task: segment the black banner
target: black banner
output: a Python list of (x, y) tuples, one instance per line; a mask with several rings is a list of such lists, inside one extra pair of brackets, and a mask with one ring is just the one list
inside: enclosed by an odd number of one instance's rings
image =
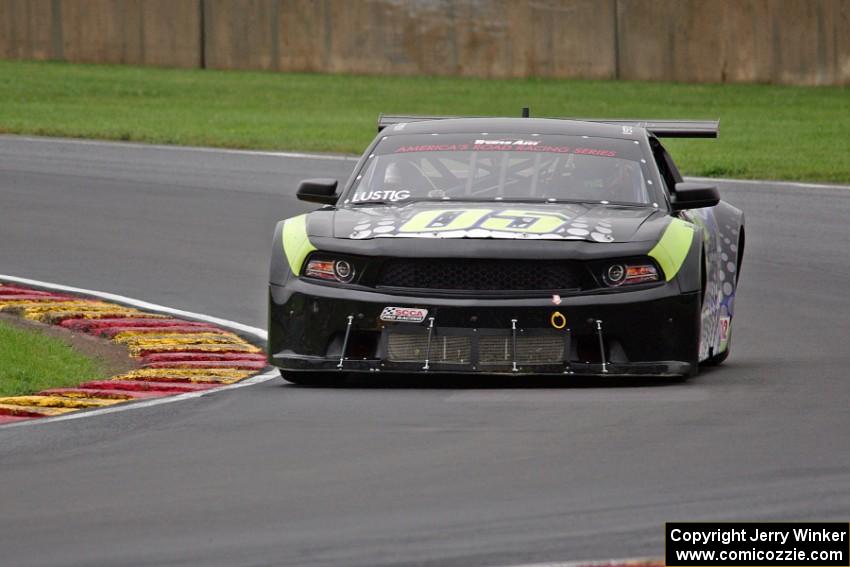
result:
[(728, 523), (701, 523), (678, 522), (665, 524), (665, 562), (668, 567), (731, 566), (850, 567), (850, 523), (805, 522), (763, 523), (750, 522)]

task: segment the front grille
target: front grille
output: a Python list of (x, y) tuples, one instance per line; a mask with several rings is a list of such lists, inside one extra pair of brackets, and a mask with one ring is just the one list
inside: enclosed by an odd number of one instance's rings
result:
[[(512, 334), (491, 330), (469, 333), (469, 329), (444, 328), (433, 334), (429, 353), (428, 346), (428, 334), (424, 332), (409, 333), (390, 330), (387, 334), (386, 351), (386, 359), (391, 362), (402, 363), (424, 363), (427, 357), (430, 363), (442, 363), (460, 365), (472, 365), (477, 364), (495, 371), (494, 367), (512, 365), (514, 353)], [(564, 334), (538, 329), (518, 331), (516, 338), (516, 361), (518, 365), (544, 365), (564, 363), (567, 356), (567, 342)]]
[(495, 260), (437, 259), (407, 259), (387, 261), (378, 279), (378, 285), (388, 287), (442, 290), (497, 291), (552, 291), (576, 289), (581, 288), (579, 271), (575, 265), (562, 261)]
[(471, 342), (469, 336), (433, 336), (429, 354), (428, 349), (428, 339), (427, 334), (412, 334), (390, 333), (387, 342), (387, 359), (393, 362), (424, 362), (427, 355), (431, 363), (469, 364), (471, 355)]
[[(518, 364), (556, 364), (564, 361), (565, 343), (563, 336), (559, 335), (538, 335), (524, 336), (520, 334), (516, 338), (516, 358)], [(511, 336), (481, 336), (478, 343), (480, 364), (485, 365), (510, 364), (513, 359), (513, 342)]]

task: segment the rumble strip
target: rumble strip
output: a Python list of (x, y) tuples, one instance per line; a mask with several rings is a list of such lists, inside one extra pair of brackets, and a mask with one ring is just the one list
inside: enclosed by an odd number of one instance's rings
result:
[(212, 323), (191, 320), (74, 294), (42, 290), (17, 284), (0, 282), (0, 311), (28, 319), (103, 338), (124, 346), (130, 356), (138, 361), (140, 368), (105, 380), (85, 382), (74, 388), (56, 388), (24, 396), (0, 397), (0, 424), (61, 415), (83, 409), (100, 408), (137, 400), (166, 397), (215, 389), (241, 381), (255, 375), (266, 367), (266, 358), (261, 349), (232, 332)]

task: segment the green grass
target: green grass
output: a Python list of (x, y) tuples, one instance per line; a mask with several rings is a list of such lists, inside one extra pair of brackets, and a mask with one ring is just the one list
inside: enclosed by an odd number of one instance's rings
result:
[(531, 106), (533, 116), (559, 116), (721, 119), (720, 140), (669, 140), (668, 146), (684, 172), (691, 175), (850, 182), (850, 88), (753, 85), (711, 85), (527, 79), (488, 80), (434, 77), (396, 77), (296, 74), (238, 71), (173, 70), (122, 66), (97, 66), (56, 63), (0, 61), (0, 132), (228, 147), (360, 153), (375, 133), (375, 121), (379, 112), (518, 116), (521, 106)]
[(38, 332), (19, 328), (0, 321), (0, 396), (30, 394), (47, 388), (73, 386), (90, 379), (105, 378), (105, 371), (98, 362), (77, 352), (61, 340), (46, 336)]

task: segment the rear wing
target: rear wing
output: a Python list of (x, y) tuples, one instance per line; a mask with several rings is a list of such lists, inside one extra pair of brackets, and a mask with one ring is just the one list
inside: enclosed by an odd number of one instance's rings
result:
[[(678, 138), (717, 138), (719, 134), (719, 120), (641, 120), (619, 119), (558, 118), (558, 119), (605, 124), (645, 128), (657, 137)], [(481, 117), (402, 115), (388, 115), (380, 114), (378, 121), (378, 131), (395, 124), (454, 118), (485, 118)]]

